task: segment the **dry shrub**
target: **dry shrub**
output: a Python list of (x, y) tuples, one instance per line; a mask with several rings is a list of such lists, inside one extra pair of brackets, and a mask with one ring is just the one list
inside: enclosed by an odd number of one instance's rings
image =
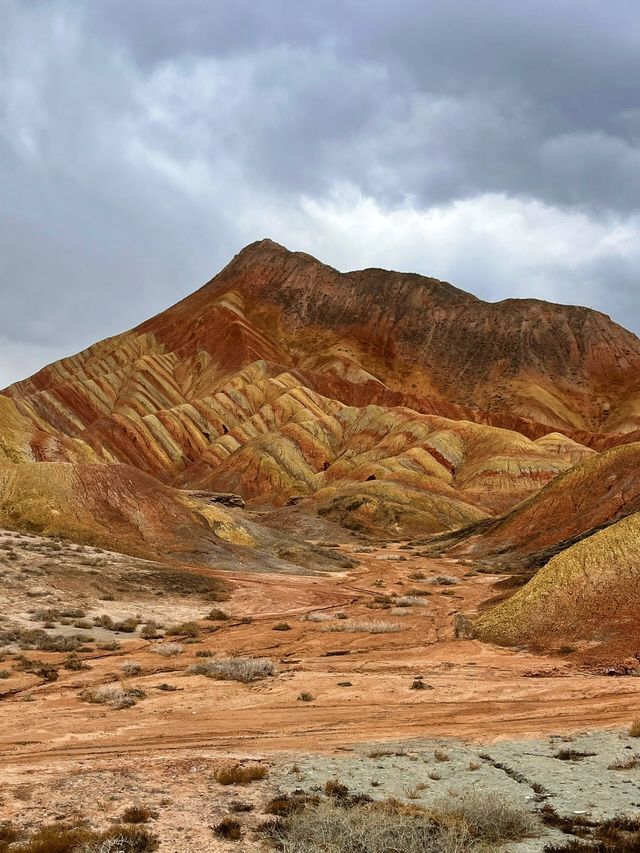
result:
[(24, 656), (20, 656), (15, 668), (20, 671), (28, 672), (49, 682), (53, 682), (57, 680), (59, 676), (58, 669), (53, 664), (46, 662), (32, 660)]
[(326, 630), (332, 632), (341, 632), (366, 633), (377, 634), (398, 632), (404, 630), (404, 626), (397, 623), (387, 622), (379, 620), (345, 620), (330, 626)]
[(122, 663), (120, 667), (124, 674), (128, 676), (132, 676), (137, 675), (142, 671), (142, 667), (138, 662), (131, 660), (127, 660)]
[(225, 611), (218, 608), (214, 608), (207, 614), (206, 619), (209, 621), (225, 621), (230, 619), (230, 615)]
[(149, 640), (158, 638), (160, 636), (159, 631), (160, 627), (154, 620), (150, 620), (142, 625), (140, 629), (140, 634), (141, 638)]
[(219, 823), (215, 825), (213, 830), (215, 835), (226, 840), (239, 840), (242, 836), (242, 831), (240, 822), (235, 818), (231, 816), (225, 816)]
[(107, 705), (117, 710), (123, 709), (135, 705), (137, 701), (145, 697), (145, 693), (142, 689), (133, 687), (124, 687), (119, 684), (105, 684), (83, 690), (79, 695), (82, 700), (90, 703)]
[(298, 813), (304, 810), (308, 806), (313, 806), (317, 807), (321, 802), (319, 796), (296, 791), (292, 793), (280, 793), (273, 797), (267, 804), (264, 809), (265, 813), (281, 817), (294, 813)]
[(291, 626), (286, 622), (278, 622), (273, 626), (273, 630), (276, 631), (287, 631), (291, 630)]
[(618, 759), (608, 766), (608, 770), (625, 770), (634, 769), (640, 766), (640, 754), (633, 754), (628, 756), (623, 756)]
[(130, 824), (136, 824), (147, 823), (149, 820), (158, 818), (158, 812), (145, 806), (137, 804), (129, 807), (124, 811), (121, 817), (122, 822)]
[(120, 645), (117, 641), (113, 640), (114, 641), (109, 641), (97, 644), (97, 649), (107, 651), (116, 651), (120, 649)]
[(229, 764), (217, 769), (213, 774), (215, 779), (218, 783), (223, 785), (240, 784), (247, 784), (251, 782), (264, 779), (268, 773), (268, 769), (265, 765), (254, 763), (243, 765), (239, 763)]
[(317, 611), (315, 612), (311, 612), (304, 615), (301, 618), (302, 621), (319, 622), (331, 621), (333, 619), (333, 615), (329, 613), (321, 611)]
[(346, 808), (338, 800), (332, 800), (315, 807), (308, 807), (301, 811), (291, 811), (278, 821), (270, 823), (265, 830), (283, 853), (310, 853), (315, 850), (330, 853), (387, 853), (394, 851), (405, 853), (461, 853), (473, 849), (472, 840), (463, 828), (452, 827), (444, 828), (437, 825), (422, 811), (406, 814), (401, 809), (385, 808), (383, 804), (358, 806)]
[(349, 793), (349, 788), (337, 779), (331, 779), (326, 782), (324, 788), (325, 794), (329, 797), (335, 799), (344, 799), (348, 797)]
[(395, 607), (424, 607), (425, 603), (422, 597), (417, 596), (413, 595), (406, 595), (398, 597), (394, 600)]
[(140, 620), (135, 617), (129, 617), (129, 618), (113, 624), (113, 630), (117, 632), (131, 633), (135, 632), (137, 627), (140, 623)]
[(218, 680), (233, 680), (245, 683), (253, 682), (276, 674), (276, 668), (274, 662), (270, 659), (265, 657), (257, 658), (246, 656), (231, 656), (217, 659), (203, 659), (190, 668), (189, 672)]
[(19, 632), (18, 641), (22, 649), (38, 649), (42, 651), (61, 652), (71, 652), (76, 650), (85, 643), (91, 642), (93, 638), (89, 635), (83, 634), (67, 635), (51, 635), (41, 629), (26, 629)]
[(179, 655), (183, 651), (183, 647), (181, 644), (174, 642), (165, 642), (154, 645), (151, 649), (151, 651), (164, 657), (170, 657)]
[(537, 825), (533, 816), (522, 807), (496, 794), (479, 792), (472, 790), (442, 801), (430, 810), (430, 817), (439, 825), (443, 827), (460, 826), (473, 838), (494, 843), (520, 839), (534, 832)]
[(307, 702), (315, 701), (313, 700), (315, 699), (314, 695), (307, 691), (303, 691), (297, 697), (298, 701)]
[(62, 665), (64, 669), (71, 671), (89, 670), (90, 666), (80, 659), (80, 658), (76, 652), (72, 652), (66, 658)]
[(167, 628), (166, 634), (172, 636), (181, 636), (193, 638), (199, 637), (201, 633), (201, 629), (198, 623), (194, 621), (187, 621)]
[(586, 757), (590, 757), (596, 754), (592, 752), (583, 752), (567, 748), (559, 750), (554, 756), (556, 759), (564, 761), (579, 761)]
[(627, 734), (631, 737), (640, 737), (640, 720), (635, 720), (630, 726)]
[(97, 832), (84, 828), (66, 828), (55, 824), (39, 828), (27, 838), (9, 846), (0, 836), (0, 853), (7, 851), (14, 853), (149, 853), (156, 850), (159, 846), (157, 838), (146, 830), (141, 828), (114, 827), (102, 832)]

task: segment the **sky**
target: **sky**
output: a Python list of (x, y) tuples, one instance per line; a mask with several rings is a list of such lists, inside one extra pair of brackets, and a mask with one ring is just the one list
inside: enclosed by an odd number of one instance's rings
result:
[(108, 335), (128, 329), (195, 290), (224, 266), (244, 245), (266, 236), (344, 270), (375, 266), (434, 275), (490, 301), (527, 296), (594, 307), (640, 333), (640, 17), (635, 0), (178, 0), (0, 0), (0, 387)]

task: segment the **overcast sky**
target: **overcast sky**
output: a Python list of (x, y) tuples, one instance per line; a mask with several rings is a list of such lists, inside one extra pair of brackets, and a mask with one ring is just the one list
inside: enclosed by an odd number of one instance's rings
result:
[(375, 265), (441, 277), (488, 300), (525, 295), (596, 307), (640, 332), (640, 17), (637, 0), (83, 0), (0, 0), (0, 387), (105, 336), (129, 328), (199, 287), (248, 242), (267, 236), (345, 270)]

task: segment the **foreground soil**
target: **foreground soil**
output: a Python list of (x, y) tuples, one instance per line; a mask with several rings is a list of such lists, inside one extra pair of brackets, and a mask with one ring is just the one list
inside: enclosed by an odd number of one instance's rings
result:
[[(321, 576), (226, 573), (231, 591), (229, 600), (214, 605), (203, 596), (167, 589), (139, 589), (122, 583), (124, 558), (102, 552), (98, 555), (7, 532), (0, 537), (10, 558), (3, 560), (3, 628), (8, 621), (58, 635), (80, 630), (85, 641), (76, 654), (88, 669), (65, 670), (66, 654), (5, 645), (0, 686), (0, 758), (3, 768), (0, 815), (26, 824), (85, 817), (94, 822), (110, 821), (132, 802), (145, 801), (157, 809), (162, 851), (227, 849), (212, 837), (211, 825), (235, 797), (249, 798), (257, 808), (275, 788), (319, 785), (335, 774), (349, 775), (360, 789), (381, 774), (380, 796), (397, 795), (431, 771), (454, 783), (474, 784), (474, 773), (434, 767), (433, 745), (454, 738), (460, 763), (477, 762), (498, 780), (506, 775), (478, 755), (511, 748), (516, 741), (518, 770), (550, 790), (568, 784), (549, 772), (566, 766), (550, 754), (527, 773), (524, 741), (531, 741), (531, 753), (549, 752), (549, 735), (568, 738), (589, 730), (610, 730), (613, 741), (597, 749), (610, 763), (612, 752), (628, 748), (631, 742), (618, 743), (619, 733), (640, 716), (640, 678), (605, 675), (606, 667), (585, 666), (579, 649), (550, 657), (455, 637), (456, 617), (474, 612), (494, 596), (500, 576), (477, 572), (456, 561), (430, 559), (405, 543), (373, 547), (352, 544), (336, 546), (358, 562), (357, 569)], [(205, 654), (267, 657), (276, 663), (277, 675), (249, 684), (214, 680), (188, 671)], [(179, 653), (167, 658), (153, 650), (163, 641), (92, 625), (102, 613), (116, 621), (136, 615), (142, 622), (172, 623), (196, 620), (201, 627), (200, 637), (172, 636)], [(263, 761), (269, 768), (268, 780), (240, 789), (221, 787), (212, 777), (213, 768), (231, 759)], [(84, 689), (110, 683), (139, 688), (146, 694), (134, 706), (120, 710), (81, 700)], [(38, 620), (40, 611), (83, 603), (82, 628)], [(390, 744), (390, 753), (409, 751), (418, 756), (403, 769), (384, 770), (385, 755), (371, 758), (372, 744)], [(614, 802), (617, 810), (640, 803), (639, 769), (623, 770), (630, 797)], [(55, 682), (25, 670), (20, 656), (59, 667)], [(96, 558), (102, 587), (112, 578), (109, 593), (100, 599), (88, 582), (97, 575)], [(211, 607), (223, 607), (232, 617), (222, 622), (204, 619)], [(65, 587), (59, 564), (73, 567), (74, 585)], [(585, 798), (595, 802), (607, 793), (590, 788)], [(438, 792), (437, 780), (428, 779), (424, 791)], [(41, 568), (44, 561), (58, 566), (58, 574)], [(138, 576), (145, 575), (144, 561), (136, 561)], [(602, 773), (600, 783), (611, 788), (611, 780)], [(534, 802), (531, 790), (516, 792)]]

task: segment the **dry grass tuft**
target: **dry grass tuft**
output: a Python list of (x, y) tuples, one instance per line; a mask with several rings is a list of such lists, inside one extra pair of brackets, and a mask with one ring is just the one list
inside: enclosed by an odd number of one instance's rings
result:
[(207, 621), (225, 621), (230, 619), (230, 615), (225, 611), (219, 608), (215, 608), (210, 610), (206, 617)]
[(608, 769), (613, 770), (625, 770), (634, 769), (640, 766), (640, 754), (631, 754), (633, 755), (623, 756), (608, 766)]
[(243, 765), (238, 763), (229, 764), (217, 769), (213, 774), (215, 779), (218, 783), (223, 785), (240, 784), (247, 784), (253, 781), (258, 781), (264, 779), (268, 774), (268, 769), (265, 765), (254, 763)]
[(140, 824), (149, 822), (149, 820), (158, 818), (158, 812), (145, 806), (139, 804), (128, 807), (123, 813), (120, 820), (124, 823), (133, 824)]
[(442, 801), (429, 811), (431, 818), (441, 826), (446, 827), (454, 825), (463, 826), (472, 838), (494, 843), (517, 840), (531, 834), (536, 830), (537, 824), (534, 817), (521, 806), (496, 794), (472, 790)]
[(90, 703), (108, 705), (114, 709), (119, 710), (131, 707), (137, 703), (137, 701), (145, 697), (145, 693), (141, 688), (131, 687), (124, 687), (119, 684), (107, 684), (85, 689), (79, 695), (82, 700)]
[(164, 657), (171, 657), (179, 655), (183, 651), (183, 647), (180, 643), (172, 642), (164, 642), (154, 645), (151, 649), (152, 653), (158, 654)]
[(326, 630), (332, 632), (337, 632), (368, 633), (372, 634), (393, 633), (404, 630), (405, 626), (395, 623), (378, 620), (344, 620), (336, 624), (329, 626)]
[(301, 621), (307, 621), (319, 623), (319, 622), (332, 621), (333, 615), (329, 613), (322, 611), (316, 611), (305, 614), (301, 617)]
[(75, 828), (66, 828), (55, 824), (38, 828), (27, 838), (9, 845), (4, 838), (0, 838), (0, 853), (7, 851), (14, 853), (149, 853), (158, 849), (159, 844), (157, 838), (145, 829), (129, 827), (114, 827), (102, 832), (96, 832), (83, 827)]
[(396, 598), (393, 603), (397, 607), (405, 608), (408, 607), (425, 607), (425, 602), (423, 597), (412, 595), (405, 595)]
[(203, 659), (190, 668), (189, 672), (218, 680), (233, 680), (245, 683), (253, 682), (276, 674), (277, 670), (273, 661), (267, 657), (257, 658), (246, 656), (232, 656), (218, 659)]
[(628, 731), (628, 735), (635, 738), (640, 736), (640, 720), (636, 720), (631, 723)]
[(167, 628), (166, 634), (172, 636), (182, 636), (192, 638), (200, 637), (201, 631), (200, 625), (194, 621), (187, 621)]
[(236, 840), (240, 840), (242, 836), (242, 830), (241, 825), (237, 818), (230, 816), (225, 816), (219, 823), (214, 826), (213, 830), (215, 835), (223, 839), (235, 841)]

